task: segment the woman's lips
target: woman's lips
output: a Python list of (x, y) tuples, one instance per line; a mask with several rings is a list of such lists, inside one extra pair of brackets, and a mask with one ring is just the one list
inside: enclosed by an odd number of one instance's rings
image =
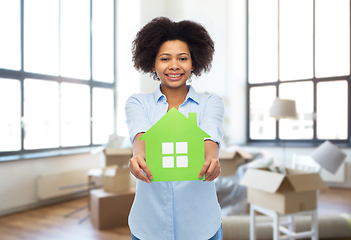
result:
[(168, 73), (170, 74), (165, 74), (168, 79), (172, 81), (176, 81), (181, 79), (182, 78), (184, 74), (180, 73), (171, 73), (173, 74)]

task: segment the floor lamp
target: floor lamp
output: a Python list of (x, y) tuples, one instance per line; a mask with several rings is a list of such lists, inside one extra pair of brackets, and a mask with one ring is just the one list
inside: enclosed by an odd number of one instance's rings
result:
[(340, 150), (340, 149), (329, 141), (327, 140), (312, 152), (310, 156), (324, 169), (333, 174), (335, 174), (345, 159), (346, 158), (346, 154)]
[[(296, 106), (296, 102), (293, 100), (285, 99), (275, 98), (271, 107), (270, 110), (269, 116), (275, 118), (277, 121), (281, 119), (296, 119), (297, 117)], [(284, 155), (283, 164), (284, 168), (285, 166), (285, 142), (280, 139), (282, 141), (283, 145), (283, 157)]]

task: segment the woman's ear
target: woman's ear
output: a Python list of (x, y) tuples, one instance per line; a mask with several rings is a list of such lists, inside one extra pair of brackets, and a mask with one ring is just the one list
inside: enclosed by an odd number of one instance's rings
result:
[(156, 72), (155, 67), (156, 66), (152, 66), (152, 71), (155, 72)]

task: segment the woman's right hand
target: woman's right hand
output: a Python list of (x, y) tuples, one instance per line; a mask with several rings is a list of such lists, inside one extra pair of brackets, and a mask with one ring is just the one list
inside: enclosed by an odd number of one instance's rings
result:
[[(136, 155), (132, 157), (129, 162), (129, 167), (132, 174), (138, 179), (147, 183), (151, 183), (152, 175), (146, 163), (146, 162), (145, 158), (140, 155)], [(145, 172), (146, 174), (146, 175), (144, 174)]]

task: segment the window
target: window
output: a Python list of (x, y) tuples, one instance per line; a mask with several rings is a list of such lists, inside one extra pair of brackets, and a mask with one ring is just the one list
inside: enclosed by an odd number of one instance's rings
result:
[(176, 142), (175, 145), (175, 156), (173, 156), (169, 156), (174, 154), (174, 143), (172, 142), (163, 142), (162, 145), (162, 154), (164, 155), (162, 158), (162, 164), (163, 168), (174, 168), (174, 157), (175, 157), (176, 161), (176, 166), (177, 168), (184, 167), (188, 167), (188, 156), (183, 154), (188, 154), (188, 143), (186, 142)]
[[(248, 97), (248, 112), (249, 122), (247, 130), (247, 136), (248, 142), (277, 142), (281, 140), (292, 142), (318, 143), (328, 139), (338, 143), (350, 144), (350, 106), (349, 102), (350, 88), (350, 0), (248, 0), (248, 19), (247, 23), (248, 45), (247, 51), (248, 61), (247, 75)], [(276, 119), (269, 117), (269, 110), (275, 97), (296, 100), (297, 119)]]
[(42, 151), (83, 147), (98, 145), (107, 143), (109, 135), (115, 132), (115, 74), (114, 70), (115, 60), (115, 42), (114, 19), (115, 8), (113, 0), (16, 0), (12, 1), (0, 1), (0, 53), (0, 156), (4, 156)]
[(0, 151), (17, 151), (21, 149), (21, 101), (20, 103), (21, 96), (21, 92), (20, 81), (16, 80), (8, 79), (0, 79), (0, 110), (1, 114), (0, 121)]

